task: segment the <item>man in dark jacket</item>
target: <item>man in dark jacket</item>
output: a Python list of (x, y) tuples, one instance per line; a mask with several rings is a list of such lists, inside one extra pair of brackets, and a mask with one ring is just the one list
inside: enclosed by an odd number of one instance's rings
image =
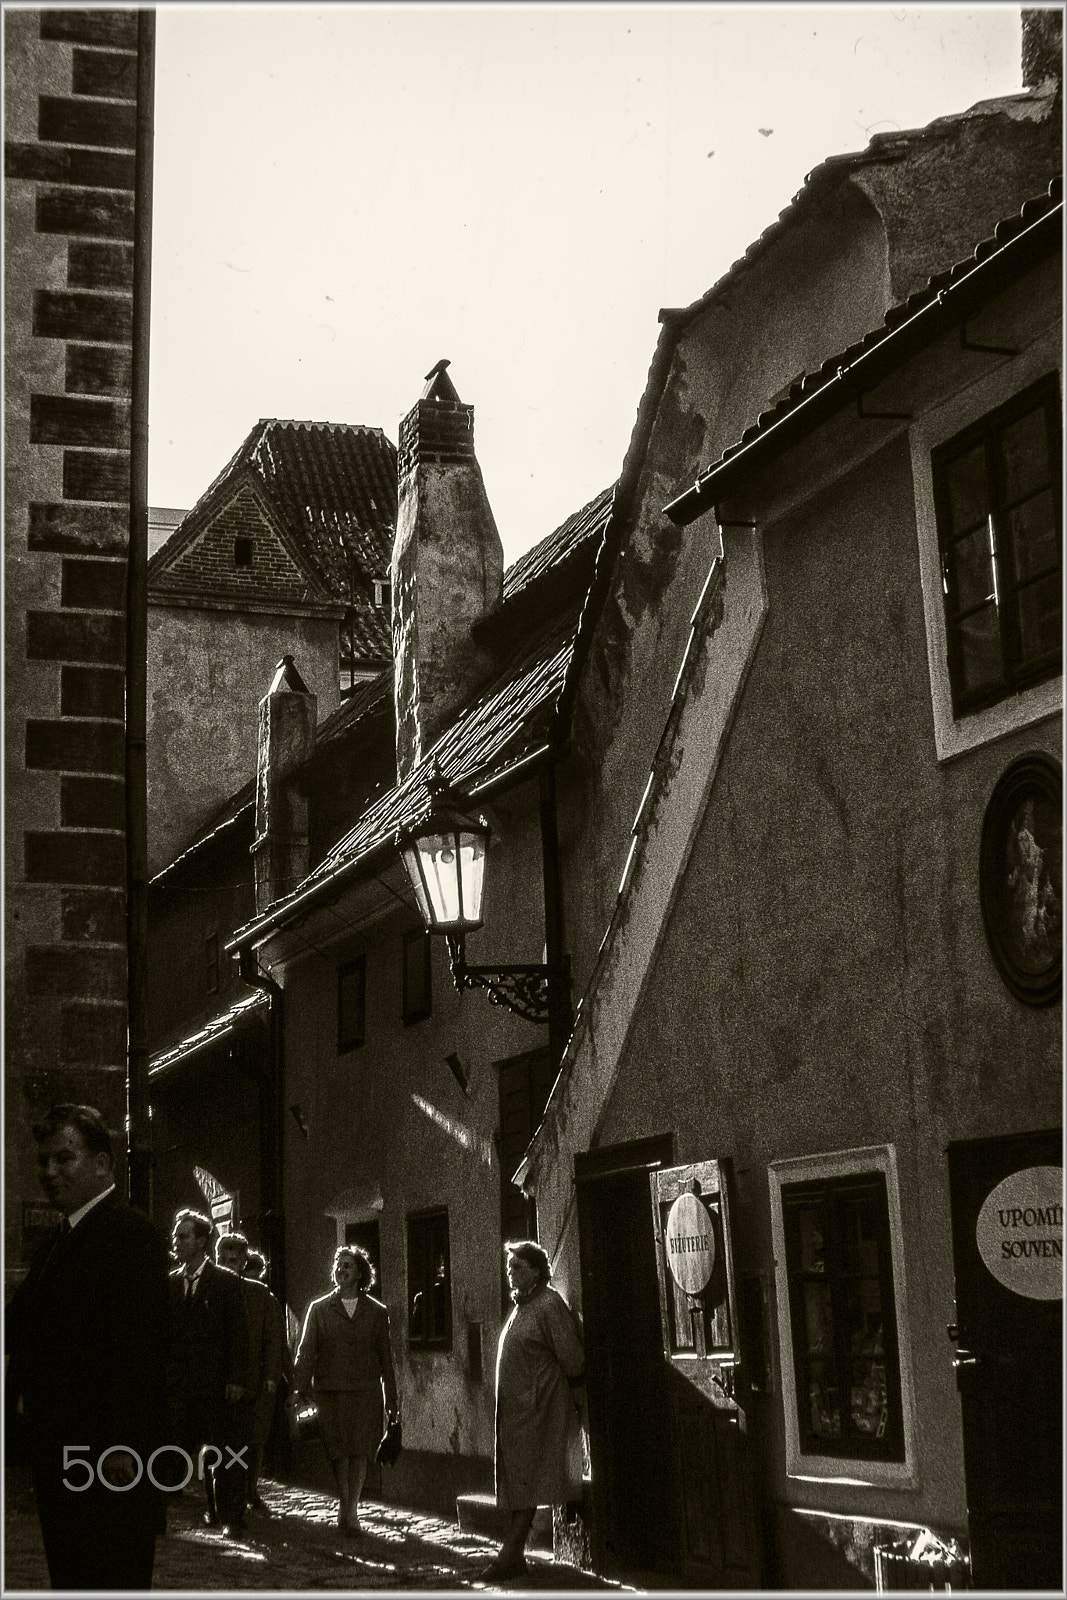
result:
[(51, 1204), (63, 1214), (63, 1223), (43, 1244), (7, 1311), (8, 1384), (27, 1439), (49, 1573), (53, 1589), (150, 1589), (156, 1536), (165, 1528), (162, 1498), (153, 1482), (152, 1454), (166, 1442), (165, 1369), (168, 1327), (167, 1252), (146, 1216), (127, 1205), (116, 1189), (111, 1138), (101, 1112), (87, 1105), (56, 1104), (34, 1129), (41, 1184)]
[(203, 1472), (207, 1501), (204, 1524), (236, 1531), (243, 1524), (247, 1444), (241, 1406), (249, 1386), (249, 1339), (240, 1282), (233, 1273), (216, 1265), (207, 1255), (213, 1227), (208, 1217), (188, 1209), (176, 1213), (172, 1242), (179, 1266), (170, 1276), (172, 1333), (168, 1378), (168, 1400), (174, 1437), (195, 1463), (206, 1445)]
[(244, 1296), (250, 1343), (250, 1365), (247, 1422), (249, 1447), (247, 1489), (247, 1505), (253, 1509), (270, 1514), (259, 1492), (258, 1480), (265, 1446), (270, 1434), (275, 1411), (279, 1386), (287, 1375), (288, 1355), (284, 1309), (268, 1288), (253, 1275), (247, 1238), (241, 1233), (234, 1231), (220, 1237), (216, 1247), (216, 1263), (239, 1276)]

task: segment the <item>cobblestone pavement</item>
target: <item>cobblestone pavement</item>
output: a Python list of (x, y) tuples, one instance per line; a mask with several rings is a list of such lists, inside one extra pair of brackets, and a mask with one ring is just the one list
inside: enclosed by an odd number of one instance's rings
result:
[[(372, 1501), (360, 1508), (365, 1531), (362, 1540), (341, 1539), (335, 1525), (336, 1501), (316, 1492), (261, 1479), (261, 1493), (272, 1514), (250, 1513), (243, 1533), (230, 1537), (200, 1524), (205, 1505), (202, 1494), (186, 1493), (169, 1507), (167, 1534), (157, 1542), (153, 1590), (235, 1592), (252, 1589), (283, 1594), (308, 1589), (464, 1592), (505, 1588), (513, 1592), (552, 1591), (563, 1594), (597, 1589), (636, 1590), (554, 1562), (549, 1552), (530, 1551), (527, 1576), (504, 1585), (484, 1583), (478, 1575), (496, 1553), (496, 1544), (437, 1518)], [(33, 1497), (23, 1487), (9, 1485), (5, 1498), (4, 1596), (50, 1589)]]

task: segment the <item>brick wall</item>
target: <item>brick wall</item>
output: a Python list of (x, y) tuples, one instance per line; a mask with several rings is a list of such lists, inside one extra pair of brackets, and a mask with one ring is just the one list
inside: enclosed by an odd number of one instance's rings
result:
[(6, 955), (7, 1263), (16, 1270), (23, 1254), (22, 1203), (38, 1199), (28, 1127), (32, 1114), (56, 1098), (76, 1098), (98, 1104), (119, 1128), (124, 1119), (126, 1065), (125, 614), (130, 511), (138, 49), (144, 35), (137, 11), (5, 11), (6, 176), (5, 213), (5, 603)]
[[(200, 592), (205, 585), (292, 598), (303, 598), (308, 588), (307, 577), (290, 555), (251, 488), (246, 486), (217, 511), (204, 531), (168, 566), (168, 576), (182, 582), (192, 582)], [(235, 560), (235, 542), (238, 538), (250, 541), (249, 565), (238, 565)]]

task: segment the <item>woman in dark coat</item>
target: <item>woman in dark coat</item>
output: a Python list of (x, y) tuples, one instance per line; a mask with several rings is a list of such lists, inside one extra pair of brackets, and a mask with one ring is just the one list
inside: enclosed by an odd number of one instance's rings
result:
[(368, 1254), (357, 1245), (338, 1248), (333, 1262), (334, 1291), (309, 1305), (294, 1368), (294, 1398), (311, 1391), (319, 1408), (323, 1440), (339, 1489), (338, 1525), (343, 1535), (361, 1537), (358, 1508), (368, 1463), (375, 1454), (383, 1433), (382, 1406), (383, 1394), (390, 1421), (397, 1417), (398, 1402), (386, 1306), (367, 1292), (374, 1281), (374, 1269)]

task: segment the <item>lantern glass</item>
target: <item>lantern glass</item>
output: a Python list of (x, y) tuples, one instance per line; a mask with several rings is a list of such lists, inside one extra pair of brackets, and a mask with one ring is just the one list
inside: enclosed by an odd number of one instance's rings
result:
[(423, 919), (430, 932), (466, 932), (481, 926), (487, 832), (475, 826), (458, 825), (441, 827), (412, 837), (403, 848), (402, 853)]

